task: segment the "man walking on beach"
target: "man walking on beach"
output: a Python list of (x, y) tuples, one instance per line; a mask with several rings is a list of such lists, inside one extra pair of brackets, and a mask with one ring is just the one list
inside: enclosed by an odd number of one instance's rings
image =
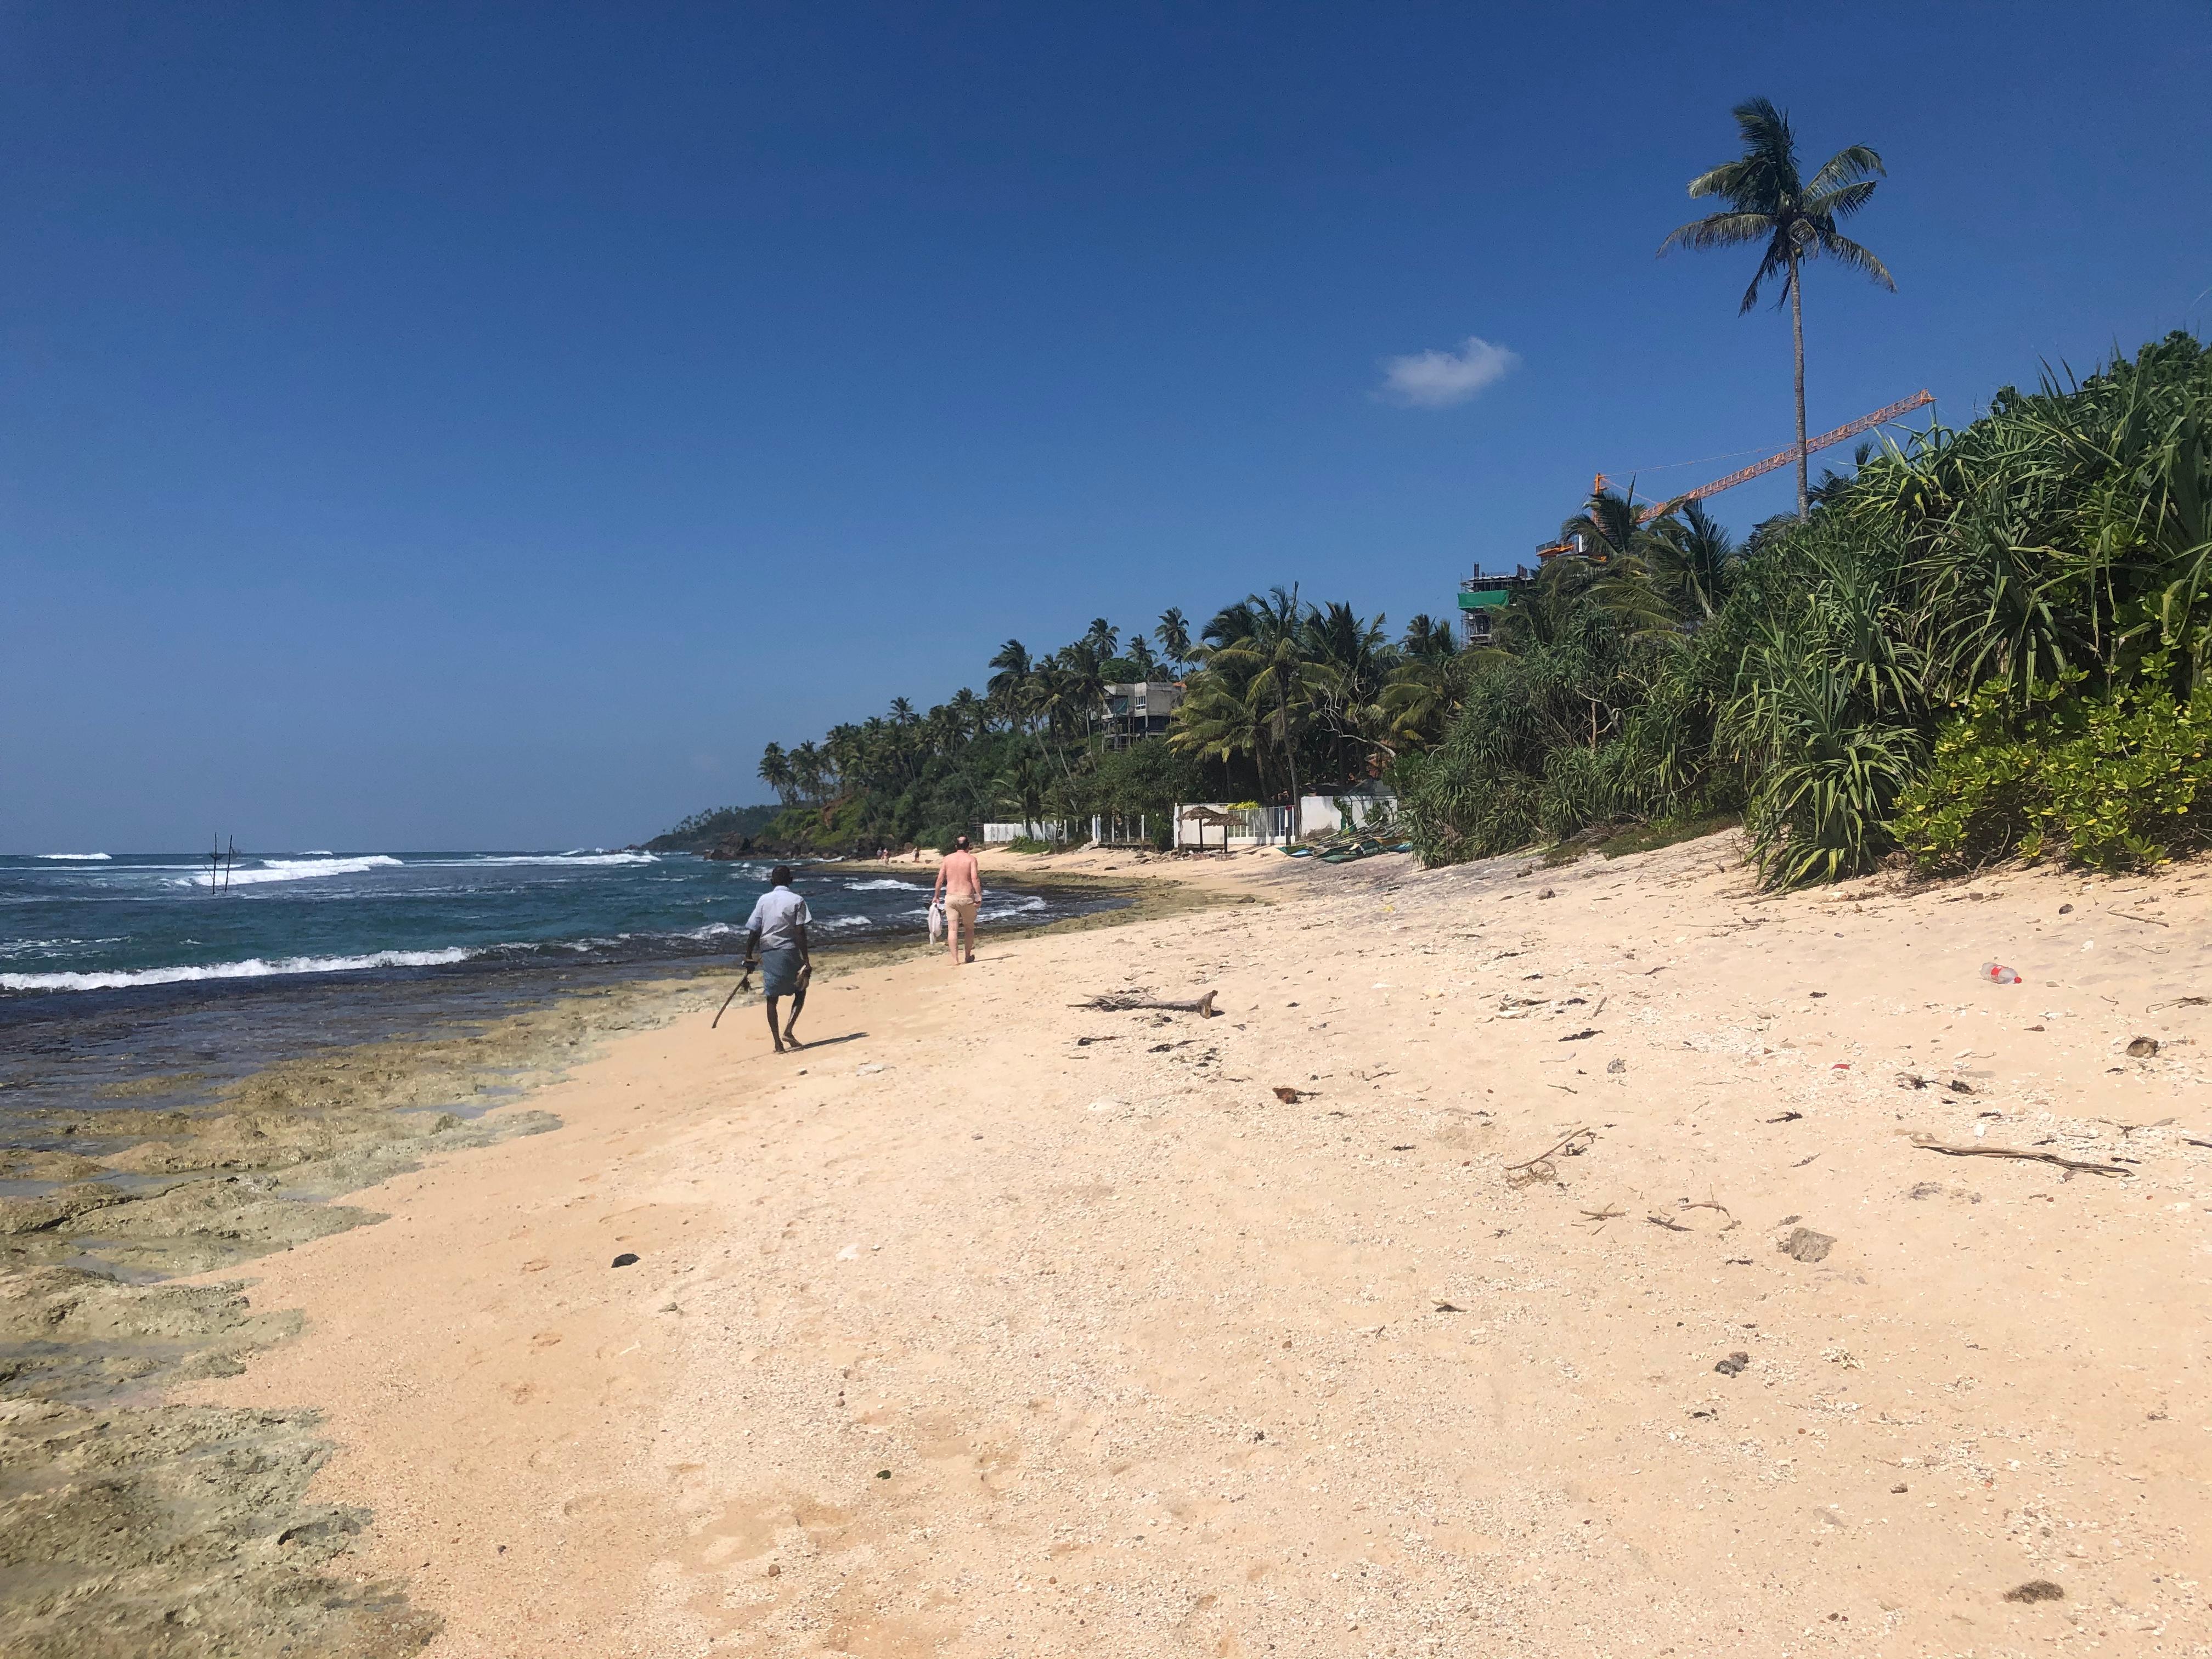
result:
[(947, 937), (953, 964), (963, 965), (962, 931), (964, 923), (966, 931), (965, 963), (973, 963), (975, 921), (982, 895), (979, 862), (970, 848), (968, 836), (957, 836), (955, 849), (945, 856), (940, 865), (933, 896), (942, 896), (945, 902)]
[[(760, 964), (768, 1021), (777, 1054), (803, 1047), (793, 1032), (804, 1006), (811, 965), (806, 928), (811, 919), (804, 899), (791, 890), (793, 873), (788, 866), (778, 866), (771, 872), (771, 888), (757, 901), (747, 923), (746, 961)], [(779, 1031), (777, 1002), (787, 994), (793, 999), (789, 1018)]]

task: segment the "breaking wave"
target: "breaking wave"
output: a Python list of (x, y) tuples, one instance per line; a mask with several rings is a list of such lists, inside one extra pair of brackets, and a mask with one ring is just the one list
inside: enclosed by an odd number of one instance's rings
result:
[(564, 867), (651, 864), (659, 861), (654, 854), (641, 853), (610, 853), (584, 852), (561, 854), (486, 855), (453, 859), (416, 860), (410, 867), (459, 867), (467, 868), (526, 866), (529, 866)]
[(87, 853), (58, 853), (34, 856), (43, 860), (66, 861), (110, 861), (112, 855), (105, 852)]
[(305, 957), (265, 960), (255, 957), (233, 963), (112, 971), (0, 974), (0, 989), (17, 991), (111, 989), (215, 980), (249, 979), (286, 975), (318, 975), (391, 968), (439, 966), (466, 960), (483, 952), (454, 947), (429, 951), (388, 951), (348, 957)]
[(203, 870), (179, 882), (175, 885), (238, 886), (361, 873), (374, 868), (399, 866), (401, 860), (387, 855), (369, 855), (359, 857), (308, 859), (270, 859), (261, 860), (255, 866), (222, 871)]

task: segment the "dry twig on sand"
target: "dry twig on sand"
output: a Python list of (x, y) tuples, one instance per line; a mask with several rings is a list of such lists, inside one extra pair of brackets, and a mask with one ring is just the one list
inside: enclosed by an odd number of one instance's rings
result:
[(1716, 1211), (1728, 1218), (1728, 1224), (1720, 1231), (1724, 1233), (1733, 1230), (1741, 1224), (1725, 1206), (1713, 1200), (1683, 1203), (1680, 1207), (1686, 1209), (1709, 1209)]
[(1941, 1143), (1924, 1137), (1915, 1137), (1913, 1144), (1916, 1147), (1951, 1156), (1981, 1156), (2046, 1163), (2063, 1170), (2069, 1179), (2075, 1171), (2133, 1178), (2133, 1171), (2120, 1165), (2070, 1159), (2058, 1155), (2025, 1149), (1988, 1146), (1960, 1146)]
[(2142, 1130), (2171, 1126), (2177, 1121), (2172, 1115), (2152, 1122), (2130, 1124), (2107, 1118), (2100, 1118), (2093, 1120), (2118, 1128), (2124, 1139), (2135, 1133)]
[(1174, 1012), (1194, 1012), (1204, 1018), (1219, 1017), (1220, 1012), (1213, 1006), (1218, 992), (1209, 991), (1194, 1000), (1154, 1000), (1127, 994), (1107, 994), (1095, 996), (1085, 1002), (1068, 1006), (1072, 1007), (1102, 1012), (1117, 1012), (1153, 1010)]
[(1647, 1213), (1646, 1219), (1649, 1223), (1674, 1232), (1689, 1232), (1693, 1231), (1686, 1226), (1680, 1224), (1656, 1213)]
[(1628, 1212), (1619, 1208), (1608, 1207), (1597, 1211), (1584, 1210), (1581, 1212), (1583, 1217), (1595, 1224), (1592, 1231), (1598, 1231), (1609, 1220), (1624, 1217)]
[(1506, 1166), (1504, 1173), (1508, 1184), (1517, 1187), (1557, 1180), (1556, 1166), (1550, 1161), (1555, 1158), (1580, 1156), (1596, 1139), (1595, 1131), (1579, 1126), (1550, 1148), (1528, 1160)]

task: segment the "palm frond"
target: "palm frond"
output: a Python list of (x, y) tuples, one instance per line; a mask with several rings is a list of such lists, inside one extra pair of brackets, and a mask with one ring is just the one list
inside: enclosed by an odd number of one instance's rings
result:
[(1694, 198), (1715, 196), (1735, 199), (1748, 192), (1759, 177), (1755, 163), (1740, 158), (1722, 164), (1692, 179), (1686, 192)]
[(1778, 304), (1787, 300), (1789, 292), (1787, 275), (1790, 269), (1786, 232), (1778, 228), (1766, 250), (1761, 264), (1751, 282), (1740, 305), (1739, 315), (1747, 313), (1757, 303), (1762, 285), (1778, 275), (1786, 278)]
[(1848, 268), (1858, 270), (1890, 291), (1895, 292), (1895, 282), (1881, 260), (1870, 251), (1848, 238), (1831, 230), (1818, 232), (1818, 246), (1822, 252)]
[(1656, 252), (1662, 257), (1674, 247), (1698, 250), (1747, 244), (1772, 235), (1776, 227), (1773, 219), (1764, 213), (1735, 211), (1713, 215), (1677, 228), (1665, 237)]
[(1876, 189), (1876, 181), (1869, 180), (1842, 186), (1827, 191), (1808, 193), (1802, 207), (1804, 216), (1823, 228), (1832, 229), (1833, 221), (1849, 216), (1863, 208)]
[(1835, 153), (1806, 184), (1805, 193), (1811, 198), (1875, 177), (1887, 177), (1886, 169), (1879, 154), (1868, 146), (1854, 144)]
[(1787, 114), (1764, 96), (1746, 100), (1731, 110), (1744, 143), (1746, 162), (1793, 195), (1799, 188), (1795, 138)]

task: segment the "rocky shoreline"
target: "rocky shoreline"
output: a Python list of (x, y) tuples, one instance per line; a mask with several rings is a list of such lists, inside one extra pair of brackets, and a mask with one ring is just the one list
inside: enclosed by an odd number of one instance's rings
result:
[(9, 1178), (66, 1182), (49, 1192), (0, 1198), (0, 1629), (7, 1652), (30, 1659), (111, 1659), (289, 1651), (382, 1656), (416, 1651), (435, 1634), (437, 1621), (408, 1606), (402, 1591), (335, 1569), (365, 1516), (306, 1499), (307, 1483), (329, 1451), (314, 1411), (244, 1412), (160, 1403), (167, 1385), (239, 1372), (252, 1352), (298, 1334), (301, 1316), (256, 1310), (251, 1278), (180, 1283), (383, 1218), (374, 1211), (329, 1200), (442, 1154), (558, 1127), (550, 1113), (449, 1105), (546, 1082), (617, 1034), (665, 1023), (707, 995), (695, 981), (656, 980), (580, 993), (546, 1007), (443, 1034), (339, 1048), (274, 1066), (223, 1089), (204, 1111), (100, 1110), (44, 1114), (51, 1136), (91, 1150), (17, 1153), (0, 1160)]

